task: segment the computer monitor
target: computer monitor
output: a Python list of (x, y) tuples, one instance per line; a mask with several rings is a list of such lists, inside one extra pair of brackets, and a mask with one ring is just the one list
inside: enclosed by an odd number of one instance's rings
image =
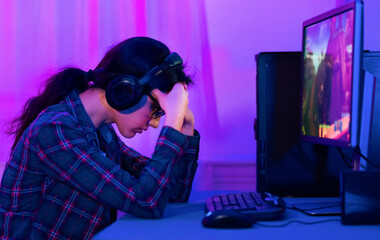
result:
[(361, 81), (362, 47), (363, 5), (361, 1), (355, 1), (305, 21), (303, 25), (302, 65), (301, 88), (301, 123), (300, 136), (302, 140), (325, 145), (343, 147), (357, 147), (359, 143), (360, 129), (360, 110), (361, 98), (360, 87)]

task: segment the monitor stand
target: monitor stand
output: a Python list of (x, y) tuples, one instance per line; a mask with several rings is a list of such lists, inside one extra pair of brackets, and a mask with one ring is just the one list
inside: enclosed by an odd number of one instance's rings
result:
[(355, 147), (355, 148), (353, 152), (352, 165), (352, 170), (357, 171), (360, 169), (360, 161), (361, 157), (360, 152), (361, 151), (359, 146)]

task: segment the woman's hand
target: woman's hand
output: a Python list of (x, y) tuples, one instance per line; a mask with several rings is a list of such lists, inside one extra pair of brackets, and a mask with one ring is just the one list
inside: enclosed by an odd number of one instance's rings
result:
[(162, 92), (158, 89), (153, 89), (152, 94), (157, 98), (161, 108), (165, 111), (166, 116), (165, 125), (172, 127), (180, 131), (182, 130), (182, 127), (185, 122), (185, 116), (188, 115), (186, 121), (186, 133), (189, 129), (188, 124), (190, 119), (191, 122), (191, 116), (187, 113), (188, 109), (188, 98), (187, 85), (180, 83), (176, 83), (170, 92), (166, 94)]

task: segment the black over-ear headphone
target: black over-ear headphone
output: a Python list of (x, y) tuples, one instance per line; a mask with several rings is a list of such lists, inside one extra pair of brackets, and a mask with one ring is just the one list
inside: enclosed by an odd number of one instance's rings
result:
[(109, 105), (113, 108), (120, 111), (125, 110), (137, 104), (145, 93), (144, 88), (147, 83), (154, 77), (158, 75), (167, 68), (177, 66), (182, 64), (183, 62), (181, 58), (177, 53), (173, 52), (166, 57), (163, 63), (152, 68), (152, 69), (139, 79), (137, 77), (130, 75), (123, 75), (112, 80), (107, 87), (106, 92), (106, 99)]

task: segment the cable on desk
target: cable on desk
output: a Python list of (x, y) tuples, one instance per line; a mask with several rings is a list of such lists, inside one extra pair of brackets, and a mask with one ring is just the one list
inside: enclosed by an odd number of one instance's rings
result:
[(269, 224), (265, 224), (257, 222), (254, 224), (256, 225), (264, 227), (284, 227), (290, 224), (294, 223), (298, 223), (306, 225), (318, 224), (323, 223), (335, 221), (341, 221), (341, 219), (340, 218), (336, 218), (334, 219), (330, 219), (318, 221), (311, 222), (307, 222), (298, 220), (292, 220), (287, 222), (283, 224), (275, 225)]
[(318, 210), (325, 209), (333, 207), (337, 207), (342, 205), (339, 203), (337, 204), (336, 204), (320, 207), (316, 208), (302, 209), (299, 208), (294, 206), (292, 207), (286, 207), (286, 209), (290, 209), (298, 211), (306, 215), (313, 216), (314, 216), (314, 215), (307, 212), (308, 211)]

